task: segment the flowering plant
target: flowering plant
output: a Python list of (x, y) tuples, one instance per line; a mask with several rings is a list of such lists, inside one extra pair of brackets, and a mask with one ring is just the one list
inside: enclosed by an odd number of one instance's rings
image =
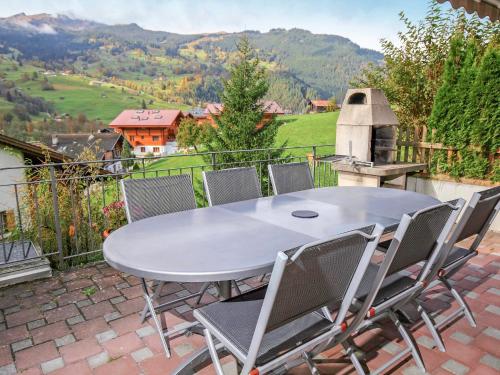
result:
[(124, 208), (124, 201), (116, 201), (106, 206), (102, 210), (105, 217), (105, 220), (107, 224), (107, 228), (103, 233), (106, 238), (111, 231), (117, 229), (122, 226), (126, 224), (126, 218)]

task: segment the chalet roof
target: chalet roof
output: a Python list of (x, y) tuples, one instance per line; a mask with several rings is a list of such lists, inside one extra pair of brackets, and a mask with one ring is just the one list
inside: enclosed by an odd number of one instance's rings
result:
[(76, 158), (83, 152), (86, 147), (96, 152), (96, 156), (98, 160), (103, 159), (105, 152), (113, 150), (116, 144), (122, 137), (122, 135), (118, 133), (100, 133), (90, 134), (52, 134), (51, 139), (46, 142), (47, 145), (58, 152)]
[(330, 101), (331, 100), (320, 99), (316, 99), (318, 100), (311, 100), (311, 102), (314, 106), (319, 107), (327, 107), (331, 104)]
[[(262, 104), (265, 113), (272, 114), (284, 114), (284, 112), (280, 105), (274, 101), (263, 101)], [(208, 103), (204, 111), (204, 115), (212, 114), (216, 115), (220, 114), (223, 110), (223, 104), (219, 103)]]
[(476, 12), (480, 18), (488, 17), (492, 22), (500, 20), (500, 0), (438, 0), (439, 3), (443, 3), (449, 1), (454, 9), (457, 9), (462, 7), (469, 13)]
[(138, 126), (150, 127), (151, 126), (166, 127), (174, 125), (175, 120), (180, 116), (182, 116), (182, 112), (179, 110), (167, 109), (169, 110), (140, 110), (131, 109), (122, 111), (110, 124), (109, 127)]
[(62, 162), (66, 160), (72, 158), (51, 149), (44, 145), (34, 144), (26, 142), (1, 134), (0, 135), (0, 145), (4, 145), (20, 151), (23, 153), (24, 157), (32, 160), (38, 163), (42, 163), (46, 161), (46, 156), (50, 157), (50, 161), (55, 163)]

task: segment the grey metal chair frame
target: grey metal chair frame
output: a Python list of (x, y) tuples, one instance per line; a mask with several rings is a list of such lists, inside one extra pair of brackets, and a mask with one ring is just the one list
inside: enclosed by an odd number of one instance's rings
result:
[[(312, 373), (319, 374), (313, 358), (326, 347), (336, 345), (347, 339), (356, 326), (352, 324), (346, 325), (346, 319), (349, 309), (383, 232), (383, 227), (376, 225), (371, 235), (359, 230), (350, 232), (325, 240), (317, 241), (304, 245), (291, 255), (280, 251), (277, 256), (250, 344), (246, 353), (242, 352), (238, 347), (204, 316), (200, 310), (195, 310), (194, 316), (205, 328), (204, 332), (206, 341), (217, 375), (224, 375), (223, 371), (217, 352), (221, 345), (234, 355), (242, 365), (241, 375), (263, 374), (279, 369), (288, 369), (305, 362)], [(325, 296), (333, 297), (325, 291), (319, 301), (305, 302), (298, 295), (297, 311), (287, 312), (289, 316), (280, 316), (280, 309), (276, 307), (276, 303), (281, 300), (283, 291), (282, 286), (286, 290), (287, 267), (293, 265), (301, 256), (309, 251), (315, 251), (316, 246), (328, 244), (328, 242), (361, 235), (365, 242), (360, 244), (364, 247), (359, 249), (362, 253), (350, 280), (346, 284), (346, 288), (340, 305), (333, 319), (327, 306), (329, 302)], [(278, 354), (256, 366), (256, 362), (264, 339), (265, 334), (303, 317), (309, 314), (321, 314), (321, 318), (328, 322), (327, 330), (319, 333), (308, 340), (303, 340), (290, 350)], [(360, 323), (370, 304), (365, 303), (365, 309), (358, 312)], [(328, 277), (330, 282), (336, 280), (335, 271), (322, 277)], [(317, 285), (306, 286), (312, 290), (325, 290)], [(335, 248), (326, 250), (330, 252), (338, 250), (342, 246), (329, 244)], [(220, 342), (218, 347), (214, 342), (214, 337)]]
[[(179, 175), (140, 179), (121, 179), (121, 188), (125, 206), (126, 216), (129, 223), (149, 217), (197, 208), (195, 197), (190, 175), (185, 174)], [(198, 296), (201, 292), (193, 294), (183, 297), (155, 306), (155, 302), (159, 299), (161, 291), (166, 283), (165, 281), (154, 281), (152, 287), (152, 293), (150, 293), (145, 279), (141, 279), (141, 283), (145, 300), (145, 305), (140, 315), (142, 324), (149, 316), (153, 319), (155, 327), (160, 337), (161, 343), (167, 357), (170, 357), (169, 340), (170, 337), (197, 325), (197, 323), (190, 324), (178, 329), (169, 330), (164, 319), (160, 321), (156, 314), (160, 313), (173, 304)], [(134, 198), (133, 189), (141, 190), (149, 195), (147, 200), (150, 201), (151, 194), (157, 198), (151, 208), (154, 212), (148, 212), (140, 202)], [(169, 186), (179, 190), (170, 202), (164, 202), (162, 207), (161, 198), (170, 197), (168, 192)], [(150, 184), (157, 184), (156, 189), (152, 190)], [(179, 199), (183, 193), (184, 195), (183, 199)], [(139, 209), (142, 212), (134, 212)]]
[[(417, 211), (413, 216), (404, 215), (385, 254), (384, 260), (380, 266), (373, 282), (378, 292), (397, 283), (404, 276), (399, 277), (400, 270), (392, 271), (396, 254), (405, 254), (405, 246), (411, 245), (412, 235), (410, 230), (420, 215), (449, 207), (451, 211), (434, 243), (427, 259), (421, 259), (415, 262), (405, 265), (403, 269), (423, 261), (424, 265), (416, 279), (412, 279), (402, 290), (397, 290), (386, 299), (375, 305), (374, 303), (376, 296), (372, 296), (368, 312), (359, 326), (357, 334), (373, 327), (375, 323), (388, 317), (396, 327), (407, 347), (372, 372), (367, 367), (355, 354), (355, 344), (351, 341), (346, 349), (348, 355), (358, 374), (372, 373), (377, 374), (381, 373), (402, 359), (410, 353), (421, 371), (425, 372), (425, 366), (418, 348), (410, 331), (406, 329), (397, 316), (396, 312), (407, 303), (414, 300), (415, 296), (425, 288), (427, 279), (432, 270), (432, 266), (440, 256), (445, 248), (445, 242), (462, 208), (464, 201), (462, 200), (456, 205), (445, 203)], [(360, 306), (361, 301), (355, 301), (356, 309)], [(427, 314), (422, 308), (421, 314)], [(367, 303), (366, 298), (363, 303)]]
[[(500, 211), (500, 186), (479, 192), (474, 193), (463, 214), (447, 242), (442, 255), (436, 263), (428, 277), (428, 285), (427, 290), (441, 283), (448, 289), (454, 299), (458, 302), (459, 308), (454, 311), (438, 323), (430, 320), (424, 321), (431, 332), (440, 350), (444, 351), (445, 347), (438, 330), (443, 327), (449, 325), (450, 323), (463, 315), (472, 327), (476, 327), (477, 325), (470, 308), (458, 291), (453, 286), (448, 279), (462, 268), (469, 260), (478, 254), (477, 248), (487, 232), (493, 221)], [(478, 223), (476, 215), (483, 204), (491, 204), (491, 209), (483, 219), (483, 223)], [(455, 248), (456, 243), (473, 236), (477, 235), (469, 248)], [(453, 250), (465, 250), (461, 256), (448, 262)]]
[[(263, 197), (262, 196), (260, 181), (255, 167), (241, 167), (235, 168), (211, 171), (202, 171), (203, 183), (209, 206), (214, 206), (233, 202)], [(246, 185), (249, 190), (247, 195), (243, 197), (238, 197), (239, 188), (226, 197), (220, 196), (217, 191), (219, 182), (218, 179), (228, 176), (232, 177), (238, 175), (246, 180)], [(221, 292), (219, 283), (211, 282), (202, 284), (201, 293), (196, 302), (198, 304), (200, 303), (202, 296), (208, 288), (214, 285), (220, 296)], [(237, 293), (241, 294), (238, 284), (236, 280), (232, 280), (231, 283), (234, 287)], [(234, 188), (232, 185), (230, 189)]]
[[(294, 162), (296, 163), (273, 164), (268, 164), (269, 177), (272, 184), (274, 195), (306, 190), (314, 188), (314, 182), (308, 162)], [(287, 180), (283, 180), (281, 174), (286, 173)], [(301, 179), (297, 185), (297, 179), (291, 179), (293, 176)], [(294, 175), (298, 173), (298, 176)]]

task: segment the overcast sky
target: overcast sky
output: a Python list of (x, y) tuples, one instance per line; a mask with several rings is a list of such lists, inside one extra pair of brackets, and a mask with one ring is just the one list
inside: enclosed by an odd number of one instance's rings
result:
[[(420, 20), (425, 14), (428, 0), (246, 0), (66, 0), (0, 0), (0, 18), (23, 12), (29, 14), (39, 13), (64, 14), (78, 18), (83, 18), (110, 24), (134, 22), (146, 29), (167, 31), (179, 33), (198, 33), (224, 31), (230, 32), (248, 29), (252, 30), (267, 31), (272, 28), (302, 28), (317, 33), (325, 33), (345, 36), (363, 47), (380, 50), (379, 39), (384, 38), (395, 40), (397, 31), (401, 30), (401, 24), (397, 14), (402, 10), (413, 20)], [(441, 7), (449, 8), (447, 4)]]

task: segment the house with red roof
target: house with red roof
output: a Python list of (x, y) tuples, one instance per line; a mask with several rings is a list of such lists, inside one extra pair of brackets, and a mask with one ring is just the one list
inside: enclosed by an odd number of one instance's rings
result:
[[(204, 110), (202, 115), (194, 116), (197, 120), (199, 124), (200, 123), (208, 121), (215, 127), (215, 122), (212, 116), (219, 116), (223, 111), (223, 104), (219, 103), (209, 103)], [(263, 101), (262, 105), (264, 112), (264, 117), (262, 123), (258, 127), (266, 124), (269, 120), (275, 116), (284, 114), (284, 111), (279, 104), (274, 101)]]
[(315, 100), (308, 100), (308, 112), (311, 113), (317, 113), (334, 111), (337, 107), (336, 103), (334, 103), (330, 100), (324, 99), (317, 99)]
[(133, 153), (137, 156), (144, 156), (148, 154), (152, 154), (156, 156), (170, 154), (177, 151), (176, 136), (180, 122), (185, 116), (180, 110), (154, 110), (143, 109), (139, 110), (123, 110), (109, 125), (114, 131), (122, 134), (133, 148)]

